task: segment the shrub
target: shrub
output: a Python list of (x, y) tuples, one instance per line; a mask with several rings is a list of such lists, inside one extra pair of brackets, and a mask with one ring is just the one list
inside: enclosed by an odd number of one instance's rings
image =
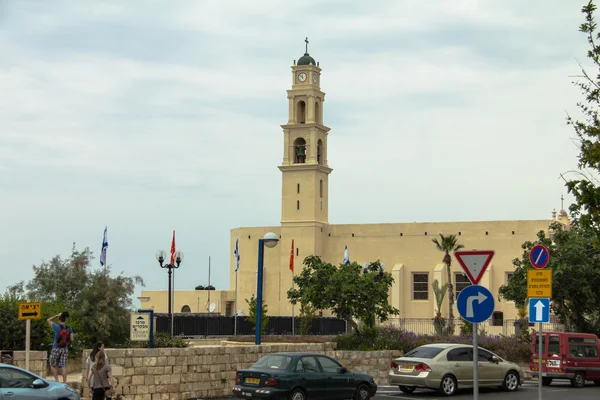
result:
[[(155, 334), (153, 338), (153, 344), (154, 348), (183, 348), (189, 346), (189, 342), (181, 336), (175, 336), (171, 337), (169, 333), (164, 332), (160, 332)], [(149, 344), (147, 341), (134, 341), (128, 340), (120, 346), (113, 346), (116, 348), (147, 348)]]
[[(362, 351), (383, 350), (399, 350), (405, 353), (424, 344), (441, 343), (472, 344), (472, 334), (466, 331), (463, 335), (442, 337), (435, 335), (420, 335), (390, 326), (382, 326), (375, 329), (375, 337), (372, 331), (358, 331), (352, 334), (340, 335), (334, 339), (338, 350), (358, 350)], [(487, 349), (507, 360), (518, 363), (527, 363), (530, 358), (530, 348), (531, 342), (517, 337), (481, 335), (478, 339), (479, 346)]]
[[(284, 335), (280, 336), (274, 335), (265, 335), (267, 336), (262, 336), (261, 341), (264, 343), (322, 343), (331, 342), (336, 337), (332, 336), (302, 335)], [(255, 339), (255, 336), (235, 336), (224, 339), (228, 341), (250, 343), (254, 343)]]

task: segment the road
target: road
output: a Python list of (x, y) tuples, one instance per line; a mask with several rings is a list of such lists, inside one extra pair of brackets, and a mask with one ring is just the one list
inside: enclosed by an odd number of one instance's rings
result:
[[(584, 388), (578, 389), (572, 388), (568, 382), (562, 383), (554, 383), (549, 387), (544, 387), (542, 396), (544, 400), (563, 400), (566, 398), (575, 398), (578, 400), (596, 400), (600, 399), (600, 387), (590, 383)], [(507, 393), (501, 390), (484, 388), (480, 389), (480, 398), (483, 400), (528, 400), (537, 399), (538, 393), (538, 388), (537, 383), (527, 382), (516, 392), (512, 393)], [(380, 386), (377, 395), (371, 400), (388, 400), (392, 399), (403, 400), (436, 400), (449, 399), (433, 391), (422, 390), (418, 390), (409, 395), (402, 393), (396, 386)], [(473, 394), (472, 390), (466, 390), (460, 392), (451, 399), (473, 399)], [(235, 400), (234, 397), (220, 400)]]

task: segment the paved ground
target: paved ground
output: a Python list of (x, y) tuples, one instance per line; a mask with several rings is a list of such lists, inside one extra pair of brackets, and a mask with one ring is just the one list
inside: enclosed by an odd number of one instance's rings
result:
[[(572, 388), (568, 382), (562, 383), (554, 383), (549, 387), (543, 387), (543, 400), (564, 400), (564, 398), (582, 400), (596, 400), (600, 399), (600, 387), (590, 383), (584, 388), (578, 389)], [(507, 393), (501, 390), (491, 389), (480, 389), (480, 399), (485, 400), (526, 400), (537, 399), (538, 393), (538, 388), (537, 383), (527, 382), (516, 392), (512, 393)], [(440, 400), (449, 398), (440, 395), (434, 391), (418, 390), (409, 395), (402, 393), (397, 387), (387, 386), (381, 386), (373, 400), (388, 400), (392, 399), (403, 400)], [(460, 392), (451, 399), (473, 399), (473, 394), (472, 390), (466, 390)], [(234, 398), (221, 399), (224, 400), (234, 400)]]

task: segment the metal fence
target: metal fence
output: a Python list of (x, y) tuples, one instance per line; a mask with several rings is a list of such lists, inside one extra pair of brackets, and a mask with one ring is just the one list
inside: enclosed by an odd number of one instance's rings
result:
[[(211, 337), (234, 336), (235, 317), (218, 316), (214, 316), (203, 314), (173, 314), (173, 334), (188, 337)], [(313, 335), (321, 335), (325, 336), (342, 334), (346, 332), (346, 321), (335, 318), (316, 317), (312, 321), (311, 329), (308, 334)], [(266, 335), (285, 335), (292, 334), (292, 317), (284, 316), (273, 316), (268, 319), (266, 330)], [(237, 335), (254, 335), (254, 324), (245, 317), (237, 317)], [(170, 331), (168, 314), (155, 314), (156, 318), (156, 331), (159, 333)], [(300, 326), (300, 321), (297, 316), (294, 320), (294, 332), (298, 334)]]
[[(431, 335), (438, 334), (434, 325), (434, 320), (429, 318), (422, 319), (414, 318), (392, 318), (381, 325), (389, 325), (410, 332), (417, 334)], [(490, 319), (477, 325), (479, 331), (489, 335), (494, 335), (513, 336), (519, 333), (521, 329), (521, 322), (518, 320), (510, 320)], [(550, 332), (550, 331), (559, 332), (565, 331), (565, 325), (555, 322), (542, 324), (543, 331)], [(463, 323), (460, 319), (455, 319), (454, 335), (460, 334)], [(537, 324), (530, 323), (525, 327), (531, 331)]]

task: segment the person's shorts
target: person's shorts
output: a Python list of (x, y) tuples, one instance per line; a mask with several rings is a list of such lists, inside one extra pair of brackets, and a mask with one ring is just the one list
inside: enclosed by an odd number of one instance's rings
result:
[(49, 360), (49, 365), (52, 366), (65, 367), (67, 366), (68, 354), (68, 349), (66, 348), (53, 348), (50, 355)]

